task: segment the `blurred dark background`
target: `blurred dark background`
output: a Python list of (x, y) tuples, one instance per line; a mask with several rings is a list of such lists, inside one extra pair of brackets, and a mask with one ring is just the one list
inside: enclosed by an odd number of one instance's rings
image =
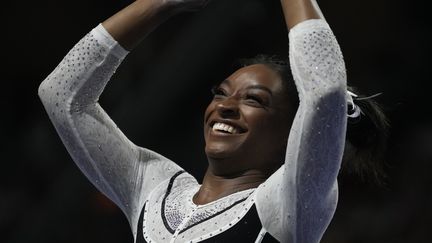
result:
[[(93, 27), (132, 1), (128, 0), (58, 1), (47, 0), (43, 1), (6, 1), (1, 9), (2, 27), (2, 106), (1, 131), (2, 135), (0, 181), (0, 242), (16, 243), (25, 242), (132, 242), (132, 237), (126, 220), (118, 209), (92, 186), (73, 163), (54, 130), (37, 96), (38, 85), (54, 68), (72, 46)], [(430, 79), (430, 26), (427, 22), (429, 12), (425, 1), (400, 1), (367, 0), (363, 1), (321, 0), (320, 5), (334, 31), (344, 53), (350, 84), (357, 87), (365, 94), (384, 93), (376, 99), (382, 104), (391, 121), (390, 146), (386, 156), (388, 177), (385, 186), (380, 187), (369, 184), (354, 175), (340, 175), (340, 199), (337, 212), (322, 242), (329, 243), (391, 243), (430, 242), (432, 210), (432, 180), (429, 174), (432, 169), (432, 116), (429, 87)], [(232, 70), (232, 65), (237, 58), (254, 56), (260, 53), (288, 56), (288, 40), (278, 0), (214, 0), (204, 11), (176, 16), (161, 26), (128, 56), (101, 97), (101, 104), (127, 136), (137, 144), (154, 150), (174, 160), (200, 179), (206, 166), (201, 132), (203, 112), (211, 96), (209, 91), (212, 85), (226, 77)]]

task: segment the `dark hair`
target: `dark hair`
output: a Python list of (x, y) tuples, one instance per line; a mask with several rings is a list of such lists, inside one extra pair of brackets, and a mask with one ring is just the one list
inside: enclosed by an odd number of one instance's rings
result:
[(360, 95), (356, 89), (348, 86), (348, 90), (357, 94), (357, 97), (353, 97), (353, 101), (360, 109), (362, 114), (357, 118), (349, 118), (347, 126), (346, 143), (342, 166), (342, 172), (359, 174), (363, 179), (368, 179), (378, 184), (382, 184), (385, 177), (384, 168), (385, 167), (384, 158), (387, 147), (389, 124), (388, 120), (379, 104), (371, 97)]
[[(376, 101), (371, 98), (359, 95), (354, 88), (348, 86), (348, 90), (357, 94), (358, 96), (354, 98), (354, 102), (361, 110), (360, 116), (356, 118), (348, 118), (346, 142), (341, 171), (343, 173), (353, 173), (358, 175), (363, 179), (381, 185), (385, 177), (384, 168), (384, 157), (386, 150), (389, 125), (388, 121), (383, 111)], [(290, 104), (297, 108), (299, 103), (298, 94), (289, 65), (288, 61), (284, 61), (275, 56), (259, 55), (253, 58), (241, 59), (238, 62), (241, 67), (257, 64), (262, 64), (268, 66), (279, 74), (288, 93), (290, 100)]]

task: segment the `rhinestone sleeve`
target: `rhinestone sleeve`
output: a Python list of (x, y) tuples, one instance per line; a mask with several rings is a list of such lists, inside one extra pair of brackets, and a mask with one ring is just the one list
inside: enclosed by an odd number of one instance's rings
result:
[(127, 53), (108, 33), (100, 24), (77, 43), (69, 52), (55, 69), (42, 83), (39, 88), (39, 95), (50, 118), (69, 153), (77, 165), (95, 186), (117, 204), (125, 213), (135, 234), (137, 222), (140, 210), (149, 192), (160, 183), (170, 177), (181, 168), (169, 160), (154, 152), (134, 145), (119, 129), (98, 103), (98, 99), (105, 86)]
[(259, 214), (264, 226), (270, 233), (283, 242), (313, 243), (319, 242), (333, 215), (336, 208), (337, 198), (337, 175), (340, 167), (344, 146), (346, 126), (346, 81), (345, 66), (339, 46), (328, 24), (323, 20), (307, 20), (295, 26), (289, 33), (290, 47), (290, 62), (293, 76), (299, 94), (300, 104), (290, 132), (286, 153), (285, 164), (264, 183), (259, 187), (257, 195), (257, 205)]

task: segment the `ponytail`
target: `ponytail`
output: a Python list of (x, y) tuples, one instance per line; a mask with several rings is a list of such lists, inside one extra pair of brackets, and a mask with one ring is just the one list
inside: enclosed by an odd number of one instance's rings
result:
[[(343, 158), (342, 169), (342, 173), (353, 173), (358, 175), (363, 179), (378, 184), (382, 184), (385, 177), (384, 168), (385, 167), (384, 158), (387, 146), (389, 123), (382, 109), (378, 103), (373, 100), (374, 96), (368, 97), (351, 96), (356, 107), (360, 112), (359, 116), (348, 117), (346, 140), (346, 144)], [(348, 105), (348, 116), (353, 110), (352, 105)], [(347, 87), (349, 92), (356, 93), (355, 88)]]

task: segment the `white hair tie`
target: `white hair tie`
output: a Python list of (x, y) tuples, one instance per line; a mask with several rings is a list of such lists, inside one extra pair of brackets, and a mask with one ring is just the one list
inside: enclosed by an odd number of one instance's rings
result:
[(378, 93), (370, 96), (364, 97), (358, 97), (358, 95), (350, 91), (347, 91), (347, 102), (350, 107), (350, 108), (347, 115), (350, 118), (358, 118), (361, 114), (365, 114), (363, 112), (358, 105), (355, 104), (354, 100), (360, 101), (361, 100), (365, 100), (374, 98), (382, 94), (383, 93)]
[(358, 118), (362, 113), (362, 112), (359, 106), (357, 106), (354, 102), (354, 98), (357, 98), (358, 96), (358, 95), (350, 91), (347, 91), (347, 102), (350, 107), (350, 109), (348, 112), (347, 116), (350, 118)]

